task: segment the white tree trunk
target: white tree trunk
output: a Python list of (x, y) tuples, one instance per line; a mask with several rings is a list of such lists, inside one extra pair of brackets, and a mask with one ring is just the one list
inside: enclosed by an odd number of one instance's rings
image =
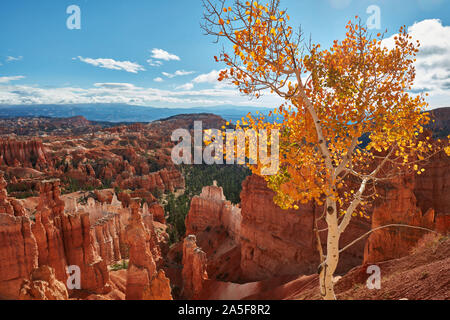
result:
[(327, 245), (327, 252), (325, 261), (321, 269), (320, 276), (320, 287), (322, 295), (324, 300), (337, 300), (334, 292), (334, 285), (333, 281), (334, 277), (334, 273), (337, 267), (339, 259), (339, 239), (340, 235), (338, 225), (337, 217), (336, 202), (327, 199), (327, 214), (326, 221), (328, 226)]

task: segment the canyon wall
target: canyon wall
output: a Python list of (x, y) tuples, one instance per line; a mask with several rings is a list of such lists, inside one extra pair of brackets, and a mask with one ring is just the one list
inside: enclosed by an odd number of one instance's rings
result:
[[(372, 228), (393, 224), (407, 225), (431, 229), (443, 234), (449, 233), (450, 227), (450, 213), (449, 209), (450, 199), (450, 157), (441, 152), (430, 159), (425, 166), (425, 172), (420, 175), (410, 175), (401, 177), (379, 188), (380, 196), (372, 215)], [(373, 232), (368, 238), (365, 249), (364, 262), (373, 263), (402, 257), (408, 255), (421, 238), (423, 238), (427, 231), (404, 227), (390, 227)]]
[(30, 273), (38, 266), (38, 249), (36, 239), (31, 230), (31, 221), (26, 217), (18, 217), (0, 212), (0, 299), (15, 299), (17, 298), (23, 281), (29, 278)]
[(223, 189), (215, 184), (212, 186), (207, 186), (203, 188), (201, 194), (192, 198), (189, 212), (186, 218), (186, 234), (189, 235), (193, 234), (196, 235), (207, 230), (216, 229), (214, 228), (224, 229), (230, 238), (239, 243), (241, 220), (241, 210), (227, 201), (223, 193)]
[[(302, 205), (299, 210), (283, 210), (273, 203), (274, 193), (268, 188), (263, 178), (254, 175), (249, 177), (244, 181), (241, 196), (241, 208), (231, 205), (224, 197), (222, 188), (215, 186), (204, 187), (200, 196), (193, 197), (190, 210), (186, 218), (186, 235), (195, 235), (197, 244), (206, 254), (207, 260), (207, 272), (210, 279), (243, 283), (250, 281), (257, 281), (285, 275), (311, 274), (316, 273), (319, 263), (319, 256), (314, 231), (314, 219), (323, 213), (323, 208), (317, 207), (312, 204)], [(343, 253), (338, 273), (345, 272), (363, 262), (364, 248), (364, 242), (359, 242)], [(370, 225), (369, 221), (361, 219), (354, 219), (341, 240), (341, 247), (368, 231)], [(319, 224), (319, 229), (326, 228), (323, 222)], [(326, 242), (324, 233), (321, 237), (322, 244)]]
[(182, 297), (189, 299), (195, 299), (199, 296), (203, 289), (204, 282), (208, 279), (207, 268), (207, 262), (206, 253), (201, 250), (197, 245), (195, 235), (189, 235), (184, 239), (183, 246), (183, 262), (182, 260), (183, 268), (182, 272), (183, 286)]
[(196, 237), (196, 243), (206, 255), (207, 261), (207, 272), (210, 278), (224, 281), (241, 282), (240, 262), (241, 252), (241, 242), (240, 238), (241, 228), (241, 209), (227, 201), (223, 193), (223, 189), (214, 182), (214, 186), (207, 186), (203, 188), (201, 194), (192, 198), (190, 209), (186, 218), (186, 236), (193, 235)]
[(175, 170), (162, 169), (160, 171), (141, 176), (136, 176), (125, 174), (118, 175), (114, 184), (122, 189), (142, 189), (146, 190), (151, 191), (158, 189), (164, 192), (167, 191), (172, 192), (176, 189), (184, 188), (184, 178), (179, 171)]
[(429, 160), (425, 166), (425, 172), (420, 175), (416, 175), (414, 179), (414, 193), (416, 197), (418, 206), (425, 214), (431, 207), (435, 212), (435, 229), (439, 232), (445, 234), (450, 230), (450, 211), (449, 207), (450, 203), (450, 157), (443, 152), (440, 152)]
[(37, 140), (20, 141), (12, 139), (4, 139), (0, 141), (0, 166), (4, 165), (12, 167), (28, 167), (32, 168), (43, 169), (49, 166), (50, 162), (46, 154), (45, 148), (41, 141)]
[(126, 295), (126, 300), (172, 300), (169, 280), (165, 276), (164, 271), (158, 270), (151, 251), (151, 243), (152, 239), (151, 234), (146, 227), (139, 212), (139, 204), (133, 203), (131, 209), (132, 211), (129, 223), (126, 228), (126, 238), (125, 240), (129, 247), (129, 265), (127, 274)]
[[(319, 258), (314, 230), (314, 220), (322, 215), (324, 209), (311, 203), (302, 206), (297, 210), (283, 210), (273, 203), (274, 193), (268, 188), (263, 178), (253, 175), (244, 180), (241, 196), (241, 208), (230, 205), (225, 199), (222, 189), (214, 185), (203, 188), (201, 195), (193, 198), (186, 221), (187, 235), (196, 235), (196, 243), (194, 247), (206, 254), (206, 271), (210, 280), (228, 281), (240, 283), (270, 279), (275, 277), (317, 273)], [(446, 234), (449, 230), (450, 177), (449, 158), (442, 153), (432, 158), (425, 168), (425, 173), (413, 176), (403, 176), (391, 182), (377, 186), (380, 196), (374, 203), (370, 212), (371, 220), (355, 216), (340, 240), (341, 248), (367, 233), (370, 229), (389, 224), (402, 224), (435, 230)], [(399, 227), (394, 227), (373, 232), (368, 238), (357, 242), (342, 253), (336, 274), (343, 274), (355, 266), (398, 258), (410, 254), (411, 250), (427, 232), (423, 230)], [(192, 258), (186, 259), (189, 266), (184, 265), (187, 275), (193, 269)], [(189, 294), (195, 295), (192, 290), (192, 276), (186, 277)], [(318, 226), (319, 230), (327, 228), (325, 222), (321, 219)], [(326, 244), (326, 231), (320, 235), (322, 244)], [(236, 249), (240, 250), (240, 255), (235, 254)], [(200, 286), (201, 281), (195, 281)], [(226, 266), (226, 270), (220, 266)]]
[[(262, 280), (276, 275), (307, 274), (316, 272), (318, 257), (313, 229), (314, 218), (321, 215), (323, 209), (311, 204), (301, 205), (299, 210), (282, 210), (274, 204), (272, 200), (274, 193), (267, 188), (264, 179), (253, 175), (244, 182), (241, 197), (242, 218), (241, 229), (241, 268), (243, 280)], [(441, 151), (426, 163), (424, 173), (420, 175), (404, 176), (390, 183), (378, 186), (380, 197), (375, 201), (370, 221), (357, 217), (353, 218), (345, 233), (341, 236), (340, 247), (344, 246), (373, 228), (389, 224), (402, 224), (431, 229), (444, 234), (450, 230), (450, 212), (448, 208), (450, 201), (450, 158)], [(400, 227), (395, 227), (375, 231), (366, 239), (358, 242), (341, 254), (337, 274), (343, 273), (364, 262), (370, 263), (402, 257), (409, 254), (411, 250), (427, 232), (423, 230)], [(319, 230), (327, 227), (322, 220), (319, 224)], [(326, 243), (325, 234), (321, 234), (322, 244)]]
[[(319, 263), (319, 256), (314, 231), (314, 219), (321, 216), (324, 209), (313, 204), (301, 205), (298, 210), (283, 210), (273, 203), (274, 193), (267, 186), (263, 178), (254, 175), (249, 177), (244, 181), (241, 196), (242, 219), (241, 228), (241, 267), (244, 279), (251, 281), (261, 280), (276, 276), (306, 274), (316, 273)], [(358, 243), (341, 255), (337, 273), (345, 272), (362, 262), (364, 243)], [(361, 219), (354, 219), (341, 239), (341, 247), (369, 230), (369, 222)], [(326, 243), (325, 233), (321, 237), (322, 244)], [(325, 228), (323, 221), (319, 226), (319, 230)]]

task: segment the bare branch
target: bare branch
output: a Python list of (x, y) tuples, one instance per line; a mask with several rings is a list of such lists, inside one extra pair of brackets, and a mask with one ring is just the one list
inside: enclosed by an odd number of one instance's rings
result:
[(378, 230), (391, 227), (403, 227), (416, 229), (434, 233), (439, 235), (439, 233), (433, 230), (427, 228), (415, 226), (406, 225), (402, 224), (388, 224), (390, 225), (386, 225), (375, 228), (366, 233), (360, 237), (356, 239), (347, 245), (343, 248), (339, 250), (340, 253), (344, 251), (353, 245), (366, 237), (372, 233)]

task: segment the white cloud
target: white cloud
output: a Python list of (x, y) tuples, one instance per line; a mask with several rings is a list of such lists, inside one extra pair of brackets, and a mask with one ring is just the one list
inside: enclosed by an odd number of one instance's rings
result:
[(275, 107), (281, 105), (281, 100), (273, 95), (268, 94), (257, 100), (250, 100), (246, 97), (241, 95), (234, 89), (222, 89), (218, 88), (198, 90), (193, 90), (193, 84), (191, 83), (180, 87), (179, 90), (164, 90), (148, 87), (138, 87), (132, 84), (126, 83), (96, 83), (92, 86), (87, 88), (81, 88), (68, 86), (57, 88), (42, 88), (37, 86), (27, 85), (15, 85), (5, 82), (5, 84), (0, 84), (0, 104), (20, 105), (25, 104), (61, 104), (114, 103), (160, 107), (202, 107), (224, 105), (271, 107)]
[[(415, 65), (416, 69), (416, 77), (415, 84), (413, 88), (413, 93), (428, 92), (429, 94), (428, 101), (431, 108), (449, 106), (450, 96), (450, 26), (444, 26), (439, 19), (427, 19), (413, 24), (408, 28), (408, 32), (412, 37), (413, 41), (419, 40), (420, 44), (419, 51)], [(388, 48), (392, 48), (394, 44), (394, 35), (383, 42)]]
[(217, 88), (234, 88), (234, 87), (230, 82), (226, 80), (222, 81), (218, 81), (219, 76), (220, 72), (226, 70), (224, 69), (220, 70), (213, 70), (208, 73), (202, 74), (201, 74), (192, 80), (193, 83), (198, 84), (212, 84)]
[[(194, 88), (195, 84), (204, 83), (213, 84), (215, 85), (215, 89), (219, 89), (224, 88), (227, 86), (225, 83), (222, 83), (217, 80), (219, 76), (220, 71), (214, 70), (206, 74), (202, 74), (196, 77), (190, 82), (176, 87), (176, 89), (181, 90), (188, 91)], [(162, 74), (169, 78), (172, 78), (176, 76), (185, 75), (189, 75), (195, 72), (188, 72), (181, 70), (174, 73), (175, 74), (171, 74), (164, 72)]]
[(162, 65), (163, 64), (162, 62), (158, 60), (148, 59), (147, 62), (150, 66), (154, 67), (158, 67)]
[[(58, 88), (42, 88), (37, 86), (12, 84), (12, 81), (23, 79), (23, 76), (0, 77), (0, 104), (63, 104), (102, 103), (120, 103), (147, 106), (164, 107), (194, 107), (223, 105), (252, 106), (275, 108), (282, 103), (281, 99), (267, 92), (262, 98), (250, 100), (245, 96), (241, 95), (235, 88), (228, 87), (217, 80), (220, 70), (213, 70), (209, 72), (198, 75), (192, 81), (175, 88), (179, 90), (162, 90), (149, 87), (138, 87), (129, 83), (97, 83), (87, 88), (78, 88), (69, 86)], [(414, 40), (418, 39), (421, 43), (420, 51), (417, 57), (416, 68), (417, 74), (415, 92), (427, 91), (430, 95), (427, 99), (432, 108), (444, 106), (449, 106), (450, 96), (450, 26), (444, 26), (440, 20), (431, 19), (421, 21), (416, 23), (408, 29)], [(165, 76), (179, 76), (193, 73), (191, 71), (178, 70), (174, 73), (165, 73)], [(100, 68), (109, 65), (104, 60), (116, 61), (110, 59), (96, 60), (92, 59)], [(198, 84), (209, 85), (210, 89), (194, 89)], [(159, 82), (164, 81), (163, 77), (158, 77), (153, 80)], [(393, 41), (393, 37), (385, 40), (386, 45)], [(116, 66), (111, 62), (114, 67), (123, 70), (123, 66)]]
[(23, 56), (14, 57), (12, 56), (8, 56), (7, 55), (6, 62), (19, 61), (23, 59)]
[(94, 85), (95, 87), (111, 89), (120, 89), (125, 90), (138, 88), (133, 85), (134, 84), (126, 83), (95, 83)]
[(0, 77), (0, 83), (9, 83), (10, 81), (14, 81), (23, 79), (26, 77), (24, 76), (6, 76), (4, 77)]
[(139, 71), (145, 71), (145, 69), (140, 65), (136, 63), (128, 61), (118, 61), (111, 59), (100, 58), (96, 59), (88, 58), (84, 58), (78, 55), (78, 59), (83, 62), (99, 67), (109, 69), (117, 70), (121, 70), (132, 73), (136, 73)]
[(151, 51), (152, 53), (152, 58), (162, 60), (168, 61), (173, 60), (180, 61), (181, 59), (177, 55), (171, 54), (168, 52), (162, 49), (155, 48)]
[(204, 74), (202, 74), (193, 79), (193, 82), (196, 83), (207, 83), (216, 84), (220, 81), (217, 80), (221, 71), (222, 70), (216, 71), (218, 70), (212, 70), (211, 72)]
[(195, 73), (195, 71), (189, 71), (181, 70), (177, 70), (175, 73), (171, 74), (172, 73), (163, 72), (161, 73), (165, 76), (169, 78), (173, 78), (179, 76), (184, 76), (189, 75)]
[(191, 83), (186, 83), (186, 84), (176, 87), (176, 89), (183, 90), (189, 90), (193, 89), (194, 85)]

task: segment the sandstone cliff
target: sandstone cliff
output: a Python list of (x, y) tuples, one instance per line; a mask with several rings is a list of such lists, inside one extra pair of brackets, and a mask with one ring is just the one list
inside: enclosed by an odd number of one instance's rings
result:
[(158, 270), (151, 251), (151, 233), (146, 227), (139, 212), (139, 206), (135, 201), (131, 205), (132, 213), (128, 224), (126, 228), (126, 238), (125, 240), (129, 247), (129, 265), (127, 274), (126, 295), (127, 300), (172, 300), (170, 285), (162, 270)]
[(41, 267), (36, 269), (32, 272), (30, 280), (25, 280), (22, 285), (20, 290), (19, 297), (20, 300), (68, 300), (68, 292), (66, 288), (65, 284), (57, 280), (54, 273), (54, 269), (50, 267), (46, 266)]
[[(380, 199), (372, 214), (372, 228), (378, 227), (390, 224), (402, 224), (432, 229), (444, 234), (450, 231), (450, 215), (448, 209), (450, 201), (450, 158), (443, 153), (439, 153), (426, 164), (424, 174), (402, 177), (389, 184), (385, 184), (384, 188), (378, 188), (381, 192)], [(402, 257), (408, 255), (417, 242), (426, 235), (426, 231), (402, 227), (393, 227), (385, 229), (378, 230), (371, 234), (366, 243), (364, 261), (370, 263), (384, 261)]]
[(26, 279), (28, 279), (31, 272), (38, 267), (38, 249), (36, 240), (31, 230), (31, 221), (26, 217), (17, 217), (4, 213), (0, 213), (0, 299), (17, 299), (22, 282)]
[(223, 189), (215, 184), (212, 186), (207, 186), (203, 188), (201, 194), (192, 198), (190, 209), (186, 218), (186, 235), (195, 235), (197, 243), (207, 255), (207, 268), (208, 274), (211, 279), (219, 279), (225, 281), (240, 281), (240, 274), (241, 240), (240, 236), (241, 232), (241, 209), (227, 201), (223, 193)]
[(204, 252), (197, 246), (195, 235), (189, 235), (184, 239), (183, 248), (183, 269), (182, 273), (183, 283), (182, 296), (186, 299), (196, 299), (202, 291), (204, 282), (209, 278), (206, 270), (207, 262), (206, 253)]
[[(230, 238), (235, 241), (239, 242), (240, 229), (241, 225), (241, 210), (227, 201), (223, 193), (223, 189), (215, 185), (204, 187), (200, 196), (194, 196), (191, 201), (190, 210), (186, 218), (186, 234), (198, 234), (208, 230), (208, 232), (213, 229), (224, 229)], [(208, 239), (212, 241), (214, 239)]]
[(40, 140), (36, 140), (22, 141), (11, 139), (0, 140), (0, 165), (6, 165), (12, 167), (28, 167), (35, 168), (39, 170), (47, 167), (50, 165), (48, 157), (46, 153), (46, 149)]
[[(316, 273), (319, 262), (319, 256), (317, 252), (314, 231), (314, 218), (322, 215), (324, 209), (310, 204), (300, 206), (299, 210), (283, 210), (273, 203), (274, 193), (268, 188), (263, 178), (254, 175), (249, 177), (244, 181), (241, 196), (242, 217), (241, 230), (241, 267), (244, 279), (253, 281), (265, 279), (276, 276)], [(341, 255), (337, 273), (344, 272), (361, 263), (363, 259), (363, 243), (359, 243)], [(369, 221), (354, 219), (341, 240), (341, 247), (369, 230)], [(326, 243), (323, 235), (321, 243)], [(323, 228), (323, 225), (319, 225), (319, 229)]]

